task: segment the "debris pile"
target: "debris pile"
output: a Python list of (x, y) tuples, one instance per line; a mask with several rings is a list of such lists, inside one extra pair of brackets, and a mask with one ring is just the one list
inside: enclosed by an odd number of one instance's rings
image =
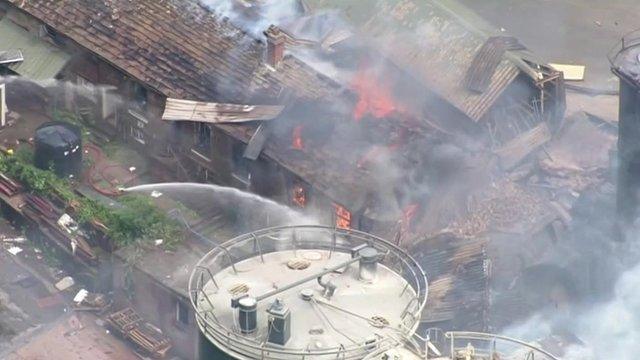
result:
[(465, 217), (455, 221), (440, 232), (443, 233), (449, 232), (460, 238), (472, 238), (481, 236), (492, 230), (506, 232), (512, 232), (535, 223), (537, 219), (543, 217), (550, 210), (542, 198), (512, 181), (504, 180), (490, 188), (480, 199), (472, 201), (469, 207), (469, 214)]

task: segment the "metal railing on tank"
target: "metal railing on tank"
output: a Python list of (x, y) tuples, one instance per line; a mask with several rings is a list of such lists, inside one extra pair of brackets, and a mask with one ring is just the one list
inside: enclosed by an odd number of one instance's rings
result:
[[(396, 347), (403, 341), (412, 337), (419, 324), (421, 314), (427, 301), (428, 286), (426, 274), (415, 260), (401, 248), (381, 238), (359, 231), (314, 225), (301, 225), (270, 228), (241, 235), (214, 248), (199, 261), (191, 275), (189, 282), (189, 292), (192, 304), (196, 312), (196, 319), (202, 332), (216, 343), (245, 357), (267, 359), (305, 359), (309, 357), (349, 359), (361, 358), (372, 350)], [(238, 329), (223, 323), (216, 317), (214, 308), (208, 294), (219, 290), (214, 276), (227, 268), (234, 273), (236, 263), (249, 258), (262, 258), (269, 253), (279, 251), (318, 250), (327, 251), (329, 257), (336, 253), (350, 253), (353, 249), (364, 245), (375, 248), (382, 256), (378, 263), (400, 274), (407, 284), (398, 296), (402, 298), (411, 289), (414, 295), (407, 303), (402, 314), (401, 325), (397, 330), (397, 336), (389, 337), (379, 337), (374, 341), (352, 344), (345, 344), (338, 347), (317, 349), (302, 349), (278, 348), (267, 345), (265, 341), (244, 336)]]
[(632, 31), (623, 36), (621, 40), (614, 45), (607, 53), (607, 57), (612, 67), (616, 68), (619, 59), (621, 54), (627, 50), (635, 47), (640, 46), (640, 29)]
[(503, 360), (507, 359), (514, 360), (560, 360), (550, 353), (532, 344), (519, 340), (499, 335), (474, 332), (447, 332), (445, 335), (448, 341), (449, 348), (447, 350), (451, 359), (462, 359)]

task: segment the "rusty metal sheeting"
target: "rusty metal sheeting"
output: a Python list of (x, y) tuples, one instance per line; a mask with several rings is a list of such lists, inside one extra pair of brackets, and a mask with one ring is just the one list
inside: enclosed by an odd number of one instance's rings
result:
[(168, 98), (166, 101), (165, 109), (162, 118), (163, 120), (178, 121), (195, 121), (215, 124), (220, 123), (238, 123), (261, 120), (270, 120), (278, 117), (284, 108), (283, 106), (265, 105), (252, 105), (230, 104), (201, 102)]
[(525, 48), (516, 39), (512, 37), (495, 36), (489, 38), (482, 46), (476, 54), (466, 74), (465, 81), (465, 85), (468, 90), (480, 93), (485, 92), (491, 84), (491, 80), (504, 56), (506, 50), (522, 50)]

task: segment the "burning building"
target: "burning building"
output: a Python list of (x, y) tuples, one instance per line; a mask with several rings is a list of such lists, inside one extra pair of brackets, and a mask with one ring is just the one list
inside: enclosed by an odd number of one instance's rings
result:
[[(434, 188), (433, 182), (442, 182), (457, 169), (438, 168), (439, 179), (429, 179), (416, 168), (437, 167), (448, 156), (460, 159), (481, 149), (499, 156), (502, 168), (511, 168), (549, 137), (564, 109), (561, 74), (536, 61), (517, 40), (499, 35), (468, 13), (436, 2), (388, 1), (361, 13), (360, 22), (352, 16), (357, 9), (346, 9), (344, 16), (353, 23), (354, 33), (317, 50), (311, 40), (301, 41), (304, 25), (316, 17), (321, 6), (341, 6), (324, 2), (307, 2), (289, 30), (271, 27), (264, 41), (256, 39), (196, 3), (188, 1), (160, 2), (154, 5), (110, 2), (56, 4), (65, 13), (54, 16), (49, 3), (8, 1), (4, 6), (4, 22), (71, 56), (60, 71), (59, 79), (109, 85), (132, 99), (121, 105), (112, 104), (104, 94), (91, 94), (103, 111), (85, 115), (108, 133), (119, 133), (170, 170), (167, 177), (201, 180), (237, 186), (315, 211), (320, 218), (340, 226), (367, 229), (396, 227), (399, 233), (408, 232), (426, 210), (425, 192), (407, 195), (415, 188)], [(326, 77), (303, 56), (296, 53), (311, 47), (316, 58), (331, 60), (341, 70)], [(60, 101), (74, 104), (82, 113), (85, 99), (66, 97)], [(379, 171), (387, 163), (397, 163), (393, 172)], [(389, 38), (380, 37), (384, 29), (391, 29)], [(421, 35), (429, 35), (427, 43), (420, 43)], [(411, 22), (401, 16), (414, 13)], [(149, 22), (155, 24), (154, 29), (142, 26)], [(429, 34), (421, 34), (415, 29), (427, 29)], [(394, 16), (381, 19), (387, 11)], [(331, 35), (342, 29), (328, 29)]]
[[(0, 52), (22, 47), (24, 42), (62, 54), (56, 64), (37, 70), (89, 89), (80, 95), (71, 89), (55, 99), (52, 106), (74, 109), (107, 138), (122, 138), (152, 159), (157, 177), (217, 183), (246, 189), (312, 213), (320, 222), (341, 229), (359, 229), (390, 238), (396, 245), (419, 250), (449, 242), (448, 226), (470, 211), (470, 195), (482, 190), (505, 171), (515, 168), (557, 130), (564, 108), (563, 76), (536, 59), (516, 40), (494, 30), (451, 2), (380, 1), (373, 7), (343, 9), (344, 28), (321, 26), (315, 38), (306, 30), (323, 19), (322, 6), (341, 8), (342, 2), (304, 1), (295, 19), (263, 30), (265, 36), (246, 33), (231, 21), (193, 0), (127, 1), (34, 1), (4, 0), (0, 2), (0, 22), (20, 36), (15, 43), (2, 43), (6, 33), (0, 28)], [(485, 242), (454, 234), (463, 246), (447, 249), (441, 257), (423, 253), (437, 270), (439, 295), (426, 324), (451, 322), (460, 297), (473, 298), (464, 308), (482, 314), (488, 303), (486, 290), (489, 273)], [(43, 57), (34, 51), (3, 67), (4, 71), (39, 79), (26, 65)], [(166, 286), (175, 298), (180, 319), (184, 314), (184, 270), (179, 280)], [(474, 283), (472, 292), (456, 295), (452, 288)], [(479, 316), (473, 327), (483, 328), (484, 316)], [(112, 93), (122, 94), (124, 101), (113, 101)], [(324, 73), (323, 65), (335, 71)], [(95, 90), (88, 85), (106, 85)], [(162, 313), (151, 308), (146, 313)]]

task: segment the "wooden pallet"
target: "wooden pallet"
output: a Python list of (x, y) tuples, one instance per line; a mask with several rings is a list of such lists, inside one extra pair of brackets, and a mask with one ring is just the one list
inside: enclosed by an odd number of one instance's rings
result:
[(164, 358), (172, 346), (170, 340), (163, 335), (160, 330), (144, 320), (131, 308), (126, 308), (108, 316), (107, 320), (114, 329), (122, 336), (132, 342), (138, 348), (149, 354), (155, 358)]
[(111, 325), (122, 335), (126, 335), (129, 331), (136, 327), (141, 321), (142, 323), (142, 318), (131, 308), (126, 308), (108, 316), (108, 320)]
[(138, 346), (142, 348), (156, 358), (163, 358), (172, 346), (169, 340), (162, 335), (158, 330), (146, 323), (142, 323), (137, 327), (133, 328), (127, 335), (128, 338)]

